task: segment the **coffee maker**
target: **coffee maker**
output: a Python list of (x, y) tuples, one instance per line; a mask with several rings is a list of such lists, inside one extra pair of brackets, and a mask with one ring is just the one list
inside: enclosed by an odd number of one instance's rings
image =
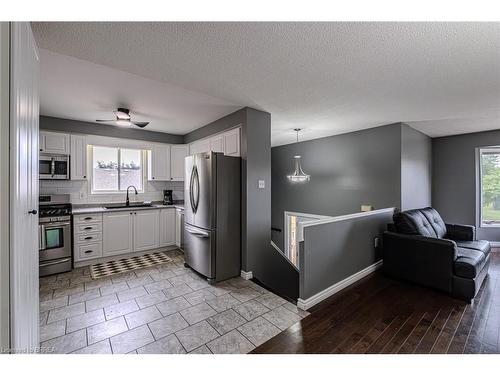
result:
[(172, 205), (173, 203), (173, 201), (172, 190), (163, 190), (163, 204), (166, 205)]

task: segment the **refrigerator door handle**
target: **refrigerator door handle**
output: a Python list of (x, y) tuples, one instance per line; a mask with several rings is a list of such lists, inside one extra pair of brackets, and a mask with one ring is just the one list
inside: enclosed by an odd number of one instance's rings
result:
[(191, 171), (190, 181), (189, 190), (189, 195), (191, 208), (193, 213), (195, 213), (196, 212), (194, 203), (193, 190), (193, 184), (195, 167), (194, 165)]
[(185, 230), (189, 233), (194, 235), (198, 237), (207, 238), (209, 237), (209, 233), (201, 231), (193, 230), (186, 227)]
[(195, 207), (195, 211), (196, 213), (199, 205), (200, 193), (199, 176), (198, 171), (196, 165), (195, 167), (195, 171), (196, 189), (196, 196)]

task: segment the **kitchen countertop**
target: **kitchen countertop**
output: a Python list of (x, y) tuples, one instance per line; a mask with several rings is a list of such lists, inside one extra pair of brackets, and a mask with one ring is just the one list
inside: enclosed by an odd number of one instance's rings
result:
[(103, 206), (116, 204), (120, 202), (116, 202), (99, 204), (90, 204), (72, 205), (72, 213), (73, 215), (94, 213), (113, 212), (119, 211), (142, 210), (158, 209), (167, 208), (176, 208), (184, 210), (184, 201), (178, 201), (171, 205), (165, 205), (160, 202), (152, 202), (152, 206), (142, 207), (134, 207), (114, 208), (108, 209)]

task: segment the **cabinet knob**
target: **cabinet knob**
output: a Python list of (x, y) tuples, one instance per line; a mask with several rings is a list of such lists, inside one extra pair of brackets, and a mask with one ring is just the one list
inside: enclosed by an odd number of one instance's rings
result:
[(86, 175), (84, 175), (83, 177), (85, 180), (86, 176)]
[(152, 179), (155, 179), (155, 177), (152, 177)]

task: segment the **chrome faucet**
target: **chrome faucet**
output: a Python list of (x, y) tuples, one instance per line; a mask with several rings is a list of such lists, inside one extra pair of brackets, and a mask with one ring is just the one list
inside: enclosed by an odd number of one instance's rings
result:
[(125, 204), (127, 207), (130, 206), (129, 195), (129, 189), (132, 188), (134, 189), (135, 193), (136, 196), (138, 193), (136, 187), (132, 185), (131, 185), (127, 187), (126, 199), (126, 203)]

